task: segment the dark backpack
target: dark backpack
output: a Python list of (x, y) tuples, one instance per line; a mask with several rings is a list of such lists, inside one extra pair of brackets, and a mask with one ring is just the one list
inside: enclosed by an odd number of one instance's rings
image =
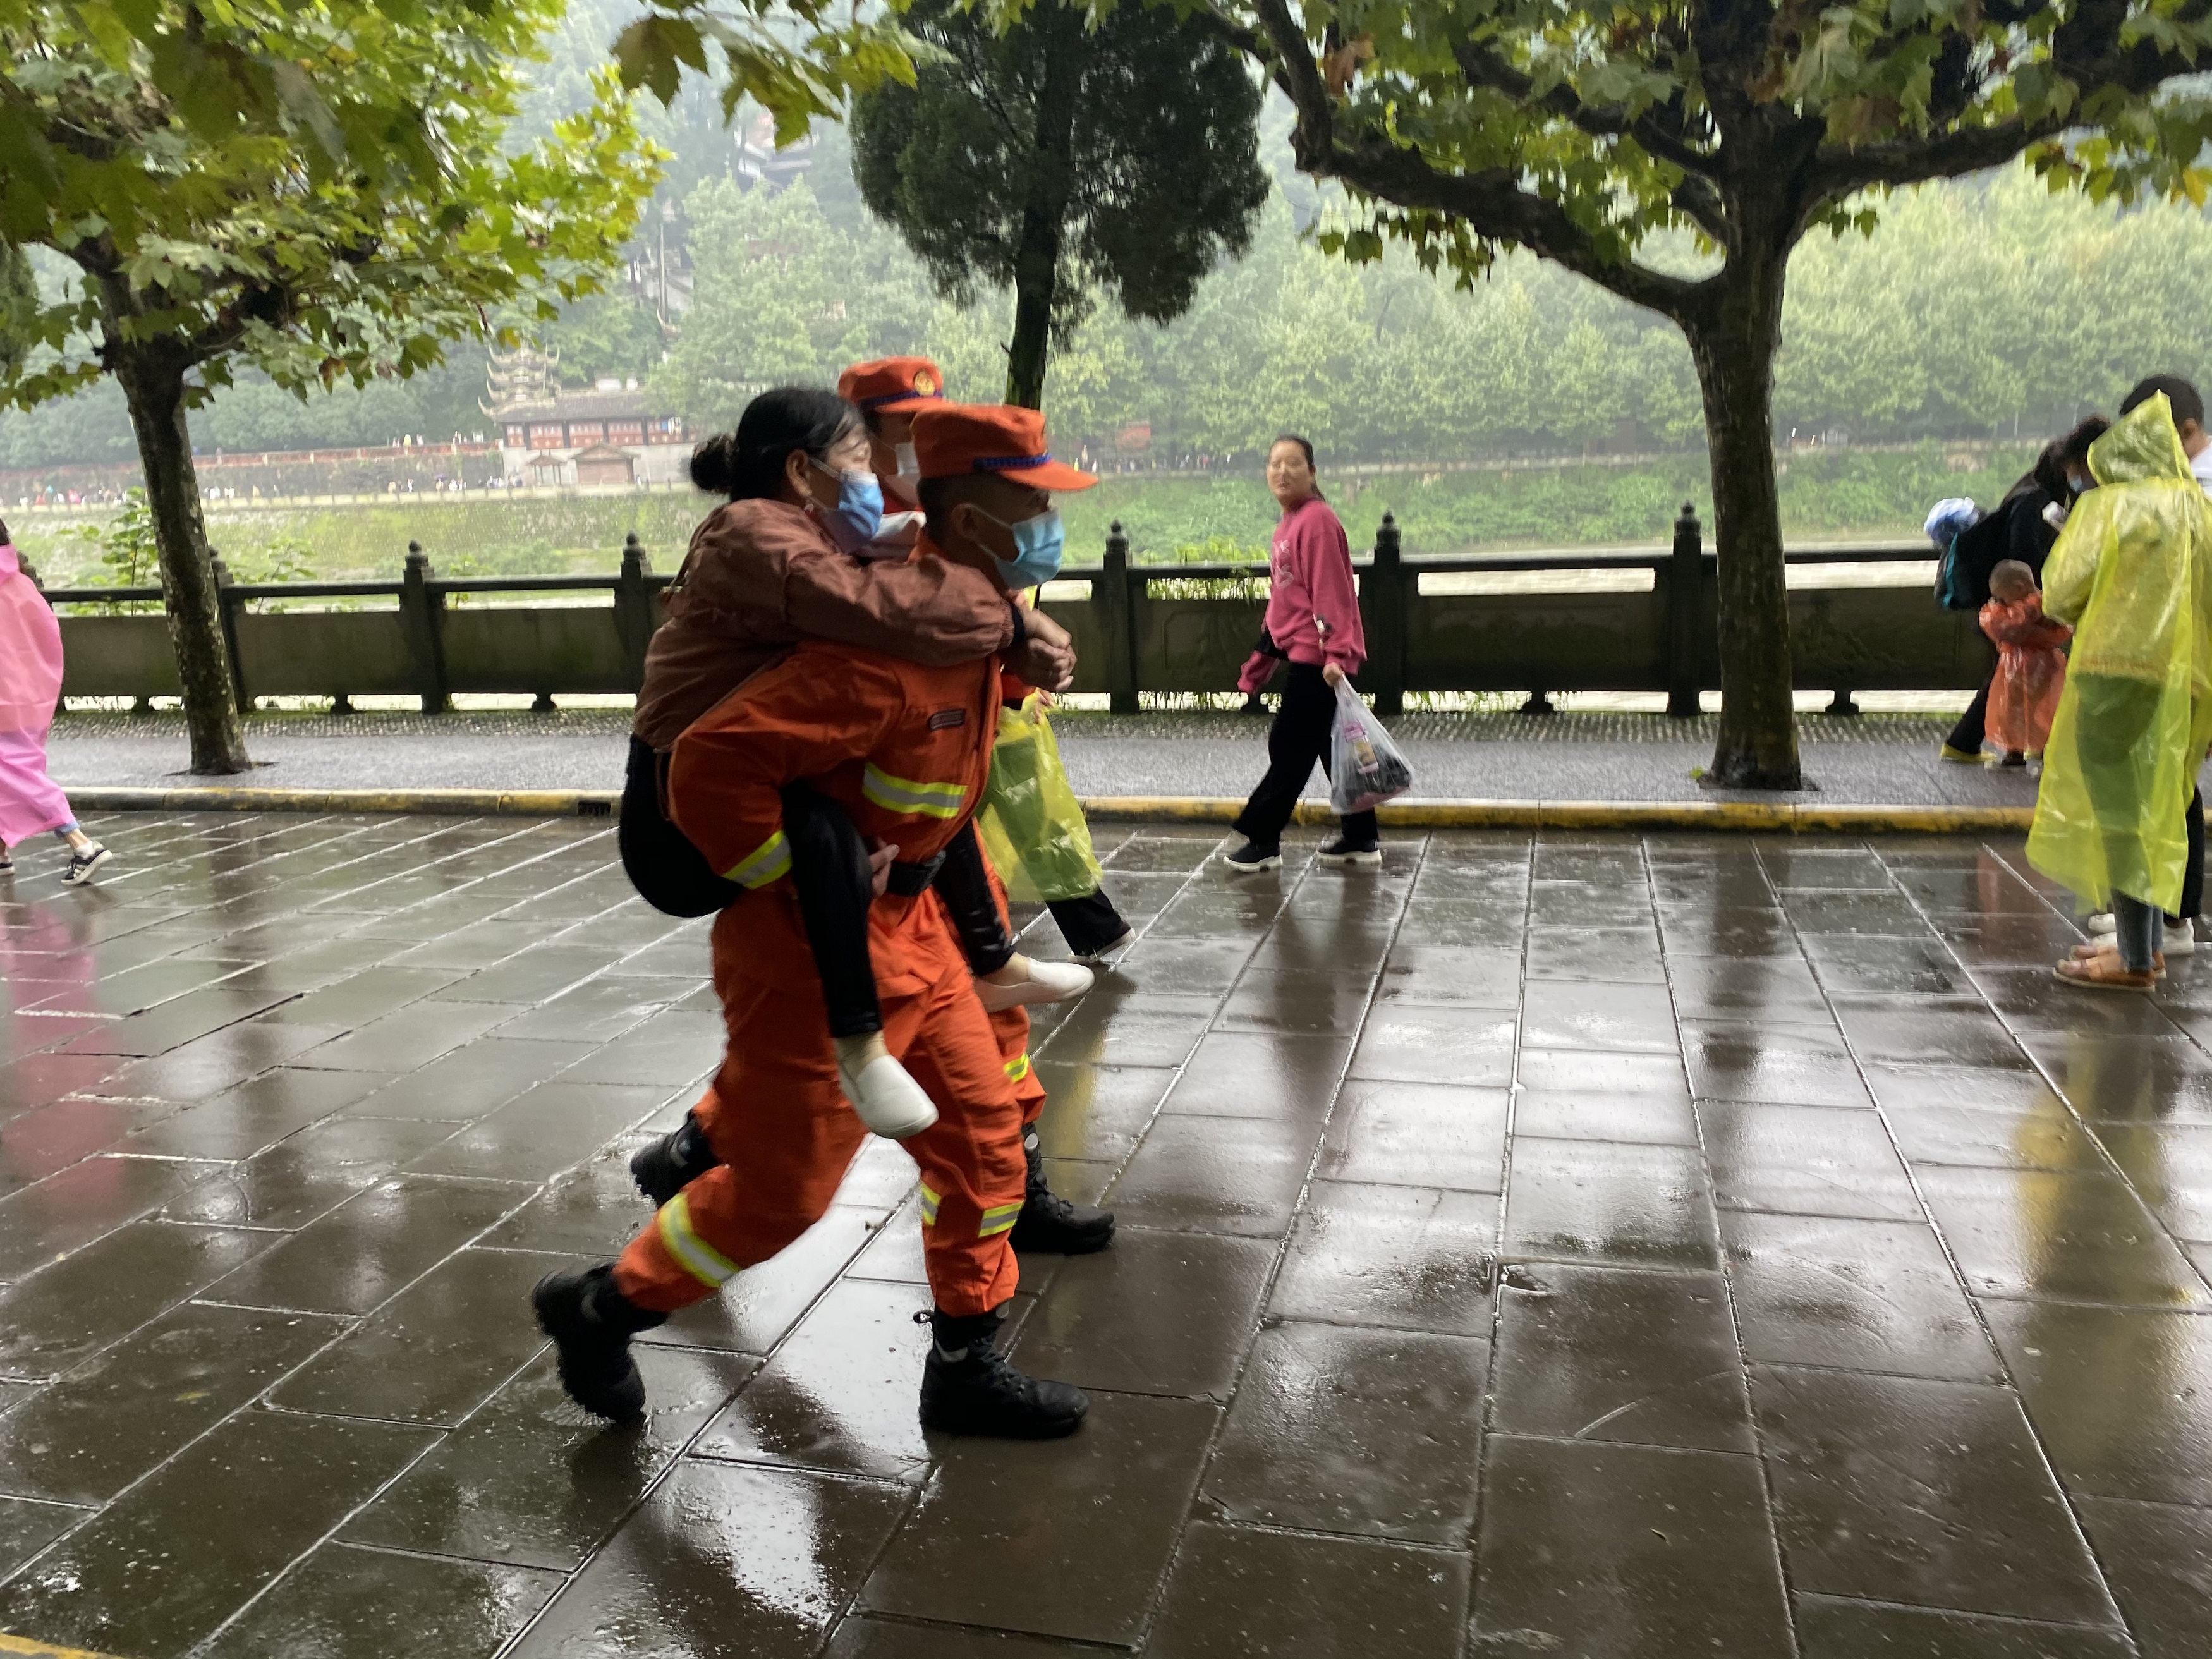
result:
[(1990, 598), (1989, 580), (1995, 566), (2008, 556), (2010, 505), (2008, 501), (1953, 538), (1939, 564), (1934, 592), (1939, 603), (1948, 609), (1977, 612)]
[(657, 909), (673, 916), (696, 917), (718, 912), (746, 890), (714, 872), (700, 850), (660, 811), (659, 757), (635, 736), (630, 740), (625, 787), (617, 830), (617, 844), (623, 867), (641, 896)]

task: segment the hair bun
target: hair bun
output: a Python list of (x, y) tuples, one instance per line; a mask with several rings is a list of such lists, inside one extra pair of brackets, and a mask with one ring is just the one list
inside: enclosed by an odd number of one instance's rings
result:
[(702, 491), (728, 495), (736, 492), (739, 476), (739, 452), (738, 438), (732, 434), (720, 434), (708, 438), (694, 449), (688, 469), (694, 486)]

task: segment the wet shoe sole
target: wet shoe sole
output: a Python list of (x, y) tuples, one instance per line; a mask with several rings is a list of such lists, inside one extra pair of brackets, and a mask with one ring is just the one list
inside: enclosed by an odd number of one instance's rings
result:
[(2079, 988), (2101, 991), (2148, 994), (2154, 988), (2156, 975), (2153, 975), (2148, 981), (2141, 983), (2097, 979), (2070, 975), (2054, 966), (2054, 976), (2063, 982)]
[(1317, 861), (1324, 865), (1337, 867), (1358, 866), (1381, 866), (1384, 858), (1379, 850), (1370, 852), (1365, 851), (1340, 854), (1321, 853), (1316, 855)]
[(1077, 1235), (1061, 1231), (1048, 1224), (1032, 1230), (1025, 1237), (1024, 1224), (1018, 1221), (1010, 1233), (1009, 1241), (1017, 1252), (1040, 1255), (1048, 1254), (1067, 1256), (1096, 1254), (1112, 1247), (1116, 1227), (1109, 1217), (1103, 1229), (1094, 1235)]
[(921, 1413), (921, 1426), (927, 1431), (961, 1437), (1025, 1441), (1042, 1441), (1065, 1437), (1077, 1431), (1087, 1418), (1087, 1401), (1084, 1408), (1068, 1419), (1042, 1419), (1018, 1426), (982, 1423), (954, 1423), (933, 1421), (926, 1411)]
[(1220, 861), (1232, 871), (1239, 872), (1253, 872), (1281, 868), (1283, 858), (1278, 854), (1259, 860), (1240, 861), (1224, 856)]

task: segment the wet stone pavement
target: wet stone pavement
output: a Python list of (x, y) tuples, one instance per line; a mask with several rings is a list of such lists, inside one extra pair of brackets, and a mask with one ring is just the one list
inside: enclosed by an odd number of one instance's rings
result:
[(815, 1231), (642, 1347), (651, 1419), (611, 1431), (565, 1403), (523, 1298), (543, 1272), (611, 1254), (647, 1215), (623, 1166), (640, 1139), (675, 1123), (719, 1051), (702, 933), (631, 898), (605, 825), (503, 819), (146, 816), (100, 822), (120, 860), (97, 891), (64, 892), (33, 848), (1, 900), (6, 1072), (0, 1078), (0, 1630), (114, 1656), (814, 1656), (837, 1659), (1266, 1655), (2202, 1659), (2212, 1595), (2212, 958), (2180, 962), (2154, 1000), (2072, 993), (2048, 973), (2075, 929), (2009, 842), (1401, 835), (1379, 872), (1313, 867), (1309, 837), (1279, 875), (1232, 878), (1206, 832), (1108, 832), (1109, 887), (1143, 931), (1122, 971), (1037, 1030), (1054, 1182), (1121, 1214), (1110, 1254), (1024, 1261), (1016, 1358), (1093, 1393), (1083, 1432), (1042, 1447), (926, 1438), (914, 1419), (925, 1306), (912, 1179), (896, 1147), (872, 1143)]

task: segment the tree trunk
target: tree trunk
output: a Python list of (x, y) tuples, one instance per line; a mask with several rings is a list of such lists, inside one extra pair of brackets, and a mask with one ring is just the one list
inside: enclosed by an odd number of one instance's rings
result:
[(1787, 247), (1752, 247), (1750, 236), (1731, 253), (1711, 312), (1685, 325), (1701, 386), (1707, 428), (1717, 554), (1718, 643), (1723, 702), (1720, 728), (1708, 781), (1722, 787), (1786, 790), (1802, 787), (1793, 708), (1791, 648), (1771, 428), (1772, 366), (1779, 339)]
[(1009, 355), (1008, 404), (1031, 409), (1042, 408), (1064, 230), (1070, 196), (1073, 125), (1085, 50), (1082, 16), (1068, 6), (1048, 3), (1031, 13), (1031, 25), (1038, 33), (1044, 63), (1036, 104), (1036, 155), (1031, 167), (1015, 264), (1016, 317)]
[(194, 774), (235, 775), (250, 768), (220, 614), (217, 589), (194, 472), (184, 404), (185, 355), (158, 343), (110, 346), (107, 358), (124, 392), (141, 458), (164, 583), (165, 609), (179, 677)]

